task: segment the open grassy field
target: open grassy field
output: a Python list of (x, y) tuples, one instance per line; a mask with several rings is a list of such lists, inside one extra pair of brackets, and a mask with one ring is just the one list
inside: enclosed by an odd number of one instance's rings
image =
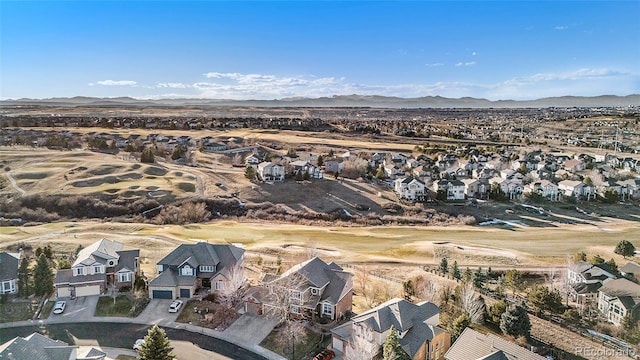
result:
[(599, 254), (607, 259), (613, 258), (619, 263), (624, 263), (624, 259), (612, 252), (617, 242), (625, 238), (640, 248), (640, 223), (621, 221), (599, 225), (566, 225), (550, 228), (518, 228), (509, 230), (466, 226), (454, 227), (370, 227), (336, 228), (285, 224), (245, 223), (226, 221), (184, 226), (161, 226), (146, 224), (103, 223), (95, 221), (45, 224), (31, 227), (0, 227), (0, 249), (30, 245), (34, 247), (50, 244), (56, 253), (72, 253), (79, 243), (86, 246), (103, 237), (123, 242), (127, 248), (141, 248), (142, 268), (146, 274), (153, 276), (155, 272), (155, 263), (179, 244), (206, 241), (213, 243), (238, 243), (246, 247), (250, 264), (259, 255), (266, 261), (274, 261), (279, 255), (286, 265), (300, 261), (311, 255), (317, 255), (328, 261), (353, 264), (366, 263), (385, 265), (391, 264), (412, 266), (438, 263), (440, 258), (433, 255), (446, 253), (449, 258), (457, 260), (460, 266), (544, 267), (565, 265), (568, 257), (583, 249), (590, 255)]
[[(59, 194), (78, 194), (117, 195), (123, 198), (156, 197), (171, 195), (175, 197), (189, 196), (196, 193), (198, 186), (197, 175), (187, 171), (162, 164), (142, 164), (126, 155), (113, 155), (81, 150), (73, 151), (54, 151), (46, 149), (36, 149), (0, 147), (0, 158), (4, 159), (5, 168), (5, 176), (9, 175), (15, 180), (16, 186), (24, 191), (25, 195), (38, 194), (44, 195)], [(17, 189), (12, 186), (5, 186), (0, 193), (15, 193)]]

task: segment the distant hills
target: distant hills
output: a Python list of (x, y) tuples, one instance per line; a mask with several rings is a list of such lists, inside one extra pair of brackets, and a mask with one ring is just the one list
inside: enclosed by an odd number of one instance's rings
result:
[(145, 100), (128, 97), (101, 98), (87, 97), (36, 99), (13, 99), (0, 101), (0, 106), (14, 106), (19, 105), (38, 106), (130, 106), (134, 107), (165, 106), (235, 106), (258, 107), (361, 107), (384, 108), (532, 108), (565, 107), (617, 107), (640, 106), (640, 93), (624, 96), (607, 95), (592, 97), (583, 97), (573, 96), (553, 97), (522, 101), (510, 100), (491, 101), (486, 99), (469, 97), (457, 98), (449, 98), (438, 96), (430, 96), (414, 98), (406, 98), (370, 95), (338, 95), (330, 97), (308, 98), (303, 97), (287, 98), (272, 100), (236, 100), (214, 99), (171, 99)]

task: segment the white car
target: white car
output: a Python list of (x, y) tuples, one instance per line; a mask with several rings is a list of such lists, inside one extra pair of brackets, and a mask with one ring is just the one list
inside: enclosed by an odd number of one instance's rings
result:
[(138, 339), (134, 342), (133, 349), (139, 351), (144, 343), (145, 343), (145, 340), (143, 339)]
[(183, 303), (183, 301), (181, 300), (176, 300), (171, 303), (168, 311), (171, 313), (176, 313), (182, 307)]
[(63, 313), (66, 307), (66, 302), (64, 301), (57, 301), (54, 306), (53, 311), (54, 314), (59, 314)]

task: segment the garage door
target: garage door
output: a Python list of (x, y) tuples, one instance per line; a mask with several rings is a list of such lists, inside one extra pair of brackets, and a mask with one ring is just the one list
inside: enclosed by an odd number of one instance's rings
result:
[(57, 297), (70, 297), (70, 288), (68, 287), (61, 287), (57, 288)]
[(100, 285), (94, 285), (90, 286), (76, 287), (76, 296), (79, 297), (84, 296), (99, 295), (101, 291)]
[(172, 299), (173, 297), (173, 292), (170, 290), (153, 290), (152, 293), (152, 297), (155, 299)]
[(190, 290), (188, 289), (180, 289), (180, 297), (183, 298), (190, 298)]

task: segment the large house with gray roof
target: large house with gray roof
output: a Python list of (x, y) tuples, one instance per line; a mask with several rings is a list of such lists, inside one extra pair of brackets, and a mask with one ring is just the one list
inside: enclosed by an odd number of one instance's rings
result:
[(546, 360), (546, 358), (516, 344), (493, 334), (483, 334), (470, 328), (466, 328), (443, 357), (447, 360)]
[(17, 293), (18, 289), (18, 272), (20, 255), (16, 253), (1, 252), (0, 255), (0, 294), (12, 294)]
[(388, 336), (392, 327), (397, 331), (400, 344), (405, 352), (414, 360), (443, 360), (451, 341), (450, 333), (439, 326), (439, 307), (429, 302), (414, 304), (403, 299), (396, 298), (380, 305), (362, 314), (355, 316), (348, 322), (332, 329), (332, 347), (335, 352), (341, 354), (345, 359), (357, 354), (367, 360), (374, 357), (378, 351), (372, 352), (363, 356), (358, 344), (373, 344), (377, 350), (381, 347)]
[(134, 284), (136, 276), (140, 274), (139, 258), (140, 254), (140, 249), (123, 250), (124, 245), (116, 240), (102, 239), (79, 251), (71, 269), (61, 269), (57, 271), (55, 281), (56, 293), (57, 297), (76, 297), (98, 295), (105, 292), (108, 286), (113, 286), (119, 289), (127, 287), (132, 288)]
[(0, 345), (0, 359), (21, 360), (101, 360), (106, 357), (106, 353), (91, 347), (81, 349), (77, 346), (72, 346), (62, 341), (50, 339), (43, 335), (35, 332), (26, 337), (17, 337), (5, 343)]
[(607, 281), (599, 290), (598, 305), (598, 309), (608, 321), (616, 326), (620, 326), (625, 316), (630, 315), (640, 317), (640, 285), (637, 284), (625, 278)]
[(200, 242), (195, 244), (182, 244), (157, 263), (158, 276), (149, 282), (149, 296), (154, 299), (192, 298), (197, 291), (227, 293), (237, 290), (244, 282), (244, 249), (233, 245), (222, 245)]
[(309, 260), (294, 266), (279, 276), (268, 274), (261, 281), (268, 290), (258, 299), (262, 304), (263, 312), (268, 313), (270, 307), (282, 305), (274, 303), (278, 300), (272, 294), (283, 289), (289, 294), (289, 309), (292, 316), (312, 319), (318, 316), (324, 316), (334, 320), (342, 317), (352, 310), (353, 274), (345, 271), (338, 265), (332, 262), (327, 264), (317, 256)]

